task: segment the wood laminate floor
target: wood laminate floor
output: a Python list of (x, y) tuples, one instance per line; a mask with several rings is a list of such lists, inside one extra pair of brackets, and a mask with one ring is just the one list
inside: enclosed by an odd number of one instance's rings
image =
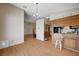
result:
[(3, 49), (0, 50), (0, 55), (3, 56), (78, 56), (79, 54), (79, 53), (74, 52), (66, 49), (62, 49), (62, 50), (61, 52), (58, 48), (54, 48), (54, 45), (53, 45), (51, 40), (45, 41), (41, 41), (34, 39), (36, 38), (30, 37), (25, 37), (25, 42), (21, 44), (14, 46)]

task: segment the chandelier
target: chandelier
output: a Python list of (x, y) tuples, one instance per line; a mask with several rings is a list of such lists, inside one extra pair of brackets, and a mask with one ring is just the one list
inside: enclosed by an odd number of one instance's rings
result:
[(38, 12), (38, 7), (39, 3), (36, 3), (36, 10), (34, 15), (33, 16), (37, 19), (35, 20), (39, 19), (40, 16)]

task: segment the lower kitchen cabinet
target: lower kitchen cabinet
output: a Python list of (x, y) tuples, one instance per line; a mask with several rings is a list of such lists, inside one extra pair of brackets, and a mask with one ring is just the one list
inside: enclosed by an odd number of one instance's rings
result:
[(71, 39), (64, 39), (63, 42), (63, 48), (64, 48), (74, 51), (79, 52), (79, 38), (74, 38), (76, 39), (73, 38)]
[(63, 43), (63, 47), (66, 48), (75, 48), (75, 43), (76, 43), (75, 39), (64, 39)]

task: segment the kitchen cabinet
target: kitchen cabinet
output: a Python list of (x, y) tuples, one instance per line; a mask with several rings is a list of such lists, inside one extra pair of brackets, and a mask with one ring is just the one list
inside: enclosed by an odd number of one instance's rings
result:
[(75, 43), (77, 42), (73, 39), (64, 39), (64, 45), (63, 43), (64, 47), (65, 48), (75, 48)]
[(70, 36), (66, 37), (68, 36), (64, 37), (63, 44), (63, 48), (64, 48), (74, 51), (79, 52), (79, 37), (74, 35), (73, 36), (73, 37)]

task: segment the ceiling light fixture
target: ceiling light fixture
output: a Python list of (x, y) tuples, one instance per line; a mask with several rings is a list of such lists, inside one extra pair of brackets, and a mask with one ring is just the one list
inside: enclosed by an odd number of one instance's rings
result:
[(34, 15), (33, 16), (37, 19), (35, 20), (39, 19), (40, 16), (38, 10), (38, 4), (40, 3), (36, 3), (36, 11)]

